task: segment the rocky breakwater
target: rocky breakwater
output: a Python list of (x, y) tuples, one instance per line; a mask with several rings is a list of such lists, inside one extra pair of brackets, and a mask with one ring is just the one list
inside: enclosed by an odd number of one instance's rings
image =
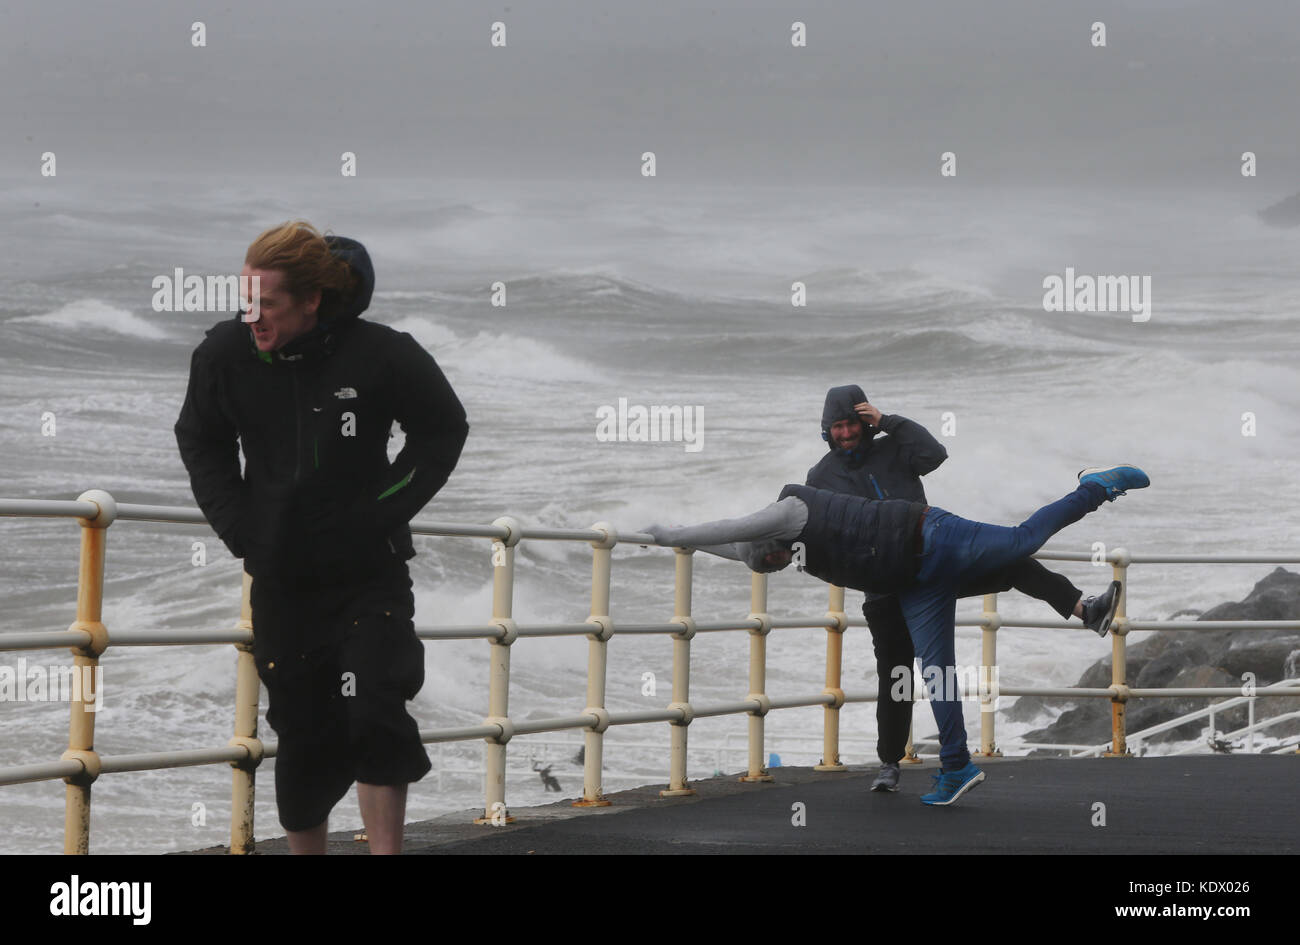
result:
[[(1300, 678), (1300, 631), (1242, 630), (1214, 631), (1164, 630), (1126, 648), (1128, 685), (1133, 688), (1164, 688), (1243, 687), (1246, 673), (1253, 673), (1256, 688), (1288, 679)], [(1224, 603), (1197, 615), (1198, 621), (1253, 620), (1300, 620), (1300, 575), (1279, 567), (1257, 583), (1242, 601)], [(1024, 741), (1034, 743), (1102, 744), (1110, 737), (1110, 700), (1084, 699), (1066, 709), (1052, 724), (1024, 735)], [(1211, 701), (1203, 698), (1143, 698), (1128, 702), (1126, 730), (1132, 734), (1208, 705)], [(1053, 702), (1028, 695), (1017, 700), (1007, 714), (1012, 721), (1033, 721)], [(1109, 656), (1087, 669), (1075, 685), (1087, 688), (1108, 688), (1112, 680), (1112, 662)], [(1256, 703), (1256, 719), (1300, 709), (1300, 697), (1262, 697)], [(1208, 719), (1200, 719), (1148, 739), (1150, 743), (1184, 741), (1204, 736)], [(1216, 714), (1215, 729), (1225, 733), (1247, 724), (1247, 706), (1243, 705)], [(1263, 735), (1276, 737), (1300, 733), (1300, 720), (1291, 719), (1264, 730)], [(1182, 619), (1196, 612), (1183, 611), (1173, 616)]]

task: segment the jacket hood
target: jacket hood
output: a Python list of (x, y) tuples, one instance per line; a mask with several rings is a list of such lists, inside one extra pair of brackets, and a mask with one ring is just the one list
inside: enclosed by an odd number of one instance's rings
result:
[[(859, 385), (846, 385), (831, 388), (826, 395), (821, 420), (822, 437), (828, 444), (828, 448), (833, 451), (837, 449), (830, 436), (830, 428), (836, 421), (846, 419), (861, 419), (854, 409), (855, 404), (864, 402), (868, 399)], [(863, 422), (863, 431), (861, 444), (859, 450), (868, 445), (878, 431)]]
[(312, 330), (283, 346), (274, 355), (285, 360), (311, 359), (328, 355), (333, 349), (338, 339), (368, 307), (372, 298), (375, 280), (373, 266), (365, 247), (357, 241), (346, 237), (327, 235), (325, 239), (333, 255), (347, 262), (357, 277), (356, 285), (351, 292), (341, 298), (336, 291), (322, 290), (321, 310), (326, 313)]
[(357, 285), (351, 293), (340, 300), (335, 292), (327, 291), (323, 293), (322, 308), (332, 312), (328, 320), (331, 325), (336, 326), (357, 319), (368, 307), (372, 298), (375, 280), (373, 266), (365, 247), (357, 241), (349, 238), (331, 235), (325, 237), (333, 255), (347, 262), (357, 277)]

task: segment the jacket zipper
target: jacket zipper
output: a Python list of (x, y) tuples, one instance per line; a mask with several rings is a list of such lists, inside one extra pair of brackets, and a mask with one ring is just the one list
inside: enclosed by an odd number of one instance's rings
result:
[(869, 478), (876, 492), (879, 499), (884, 499), (885, 495), (882, 491), (873, 474), (869, 474)]
[(296, 433), (295, 440), (295, 464), (294, 483), (300, 482), (301, 477), (302, 441), (302, 421), (300, 392), (299, 388), (298, 365), (294, 364), (291, 370), (294, 396)]

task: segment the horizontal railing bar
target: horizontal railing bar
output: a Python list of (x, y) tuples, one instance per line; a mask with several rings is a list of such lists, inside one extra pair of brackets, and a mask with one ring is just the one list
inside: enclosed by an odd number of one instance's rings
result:
[(0, 633), (0, 651), (13, 650), (36, 650), (45, 649), (80, 648), (91, 644), (91, 635), (85, 630), (64, 630), (62, 631), (29, 631), (9, 633)]
[(682, 720), (682, 710), (657, 709), (638, 712), (616, 713), (610, 713), (610, 725), (624, 725), (663, 721), (673, 722)]
[(683, 625), (675, 623), (651, 624), (623, 624), (619, 623), (614, 631), (618, 634), (670, 634), (681, 633), (684, 629)]
[[(1171, 697), (1215, 697), (1219, 696), (1242, 697), (1242, 690), (1240, 686), (1231, 688), (1221, 687), (1152, 689), (1129, 689), (1129, 697), (1148, 698)], [(1268, 686), (1255, 688), (1255, 697), (1273, 696), (1300, 697), (1300, 689), (1289, 687)]]
[[(1300, 556), (1285, 554), (1198, 554), (1126, 552), (1129, 563), (1208, 563), (1275, 564), (1300, 563)], [(1088, 552), (1076, 552), (1048, 549), (1041, 549), (1030, 557), (1038, 559), (1066, 561), (1091, 562), (1096, 561), (1096, 555)], [(1118, 555), (1112, 552), (1104, 557), (1107, 564), (1117, 564)]]
[(590, 529), (526, 528), (519, 529), (522, 539), (537, 540), (564, 540), (594, 542), (601, 542), (606, 538), (605, 533)]
[[(1091, 688), (998, 686), (998, 694), (1008, 696), (1019, 696), (1023, 695), (1096, 698), (1113, 698), (1114, 692), (1108, 689)], [(1128, 689), (1128, 696), (1134, 698), (1182, 697), (1203, 696), (1229, 696), (1243, 698), (1241, 687), (1230, 688), (1215, 688)], [(1255, 697), (1270, 696), (1300, 696), (1300, 687), (1278, 685), (1256, 688)]]
[[(1081, 624), (1074, 624), (1059, 620), (1037, 620), (1006, 618), (999, 614), (999, 628), (1021, 628), (1063, 630), (1084, 630), (1093, 631)], [(984, 621), (980, 618), (959, 619), (955, 622), (957, 627), (971, 627), (980, 628), (984, 627)]]
[[(248, 750), (239, 746), (199, 749), (171, 752), (158, 752), (111, 756), (100, 756), (100, 774), (194, 766), (245, 760), (248, 756)], [(81, 774), (84, 768), (79, 761), (59, 761), (50, 763), (0, 768), (0, 785), (60, 779)], [(264, 753), (264, 757), (275, 757), (273, 744)]]
[(775, 699), (770, 700), (770, 709), (776, 709), (806, 707), (820, 705), (829, 705), (834, 701), (834, 697), (826, 692), (815, 697), (793, 698), (779, 700)]
[(504, 636), (506, 631), (501, 627), (493, 625), (455, 625), (446, 627), (428, 628), (417, 628), (416, 635), (422, 639), (476, 639), (481, 638), (498, 639)]
[(561, 731), (571, 729), (587, 729), (599, 723), (598, 717), (591, 715), (579, 715), (577, 716), (512, 722), (513, 734), (519, 736), (554, 731)]
[(94, 503), (72, 500), (18, 499), (1, 498), (0, 503), (0, 515), (9, 516), (58, 517), (93, 518), (99, 514), (99, 508)]
[(115, 630), (108, 632), (109, 646), (199, 645), (230, 643), (251, 643), (253, 639), (253, 631), (232, 628), (219, 630), (165, 631)]
[[(810, 618), (788, 617), (790, 618), (772, 618), (772, 629), (824, 629), (834, 626), (835, 622), (831, 619), (822, 617)], [(865, 621), (861, 621), (861, 625), (866, 626)]]
[(1081, 552), (1059, 551), (1043, 549), (1030, 556), (1036, 559), (1047, 560), (1069, 561), (1090, 562), (1095, 560), (1095, 555), (1087, 552)]
[(239, 746), (168, 752), (156, 752), (114, 756), (101, 756), (101, 773), (112, 773), (193, 766), (225, 762), (241, 761), (248, 758), (248, 750)]
[(1300, 621), (1277, 620), (1257, 621), (1144, 621), (1129, 620), (1127, 624), (1128, 630), (1178, 630), (1209, 631), (1236, 630), (1300, 630)]
[(464, 524), (466, 525), (456, 525), (448, 523), (421, 523), (411, 522), (410, 526), (413, 534), (429, 537), (471, 537), (499, 539), (503, 540), (509, 536), (509, 530), (501, 526)]
[(493, 724), (452, 729), (427, 729), (419, 731), (419, 737), (423, 743), (436, 743), (499, 737), (502, 733), (501, 726)]
[(755, 700), (749, 700), (740, 702), (723, 704), (701, 708), (693, 707), (694, 718), (710, 717), (753, 712), (759, 710), (762, 706)]
[[(0, 515), (48, 517), (92, 517), (98, 514), (99, 506), (87, 501), (0, 498)], [(1212, 563), (1275, 564), (1300, 563), (1300, 555), (1265, 554), (1209, 555), (1126, 552), (1131, 563)], [(198, 508), (117, 502), (118, 519), (152, 521), (176, 524), (206, 524), (206, 519)], [(440, 537), (475, 537), (505, 539), (510, 533), (503, 526), (436, 522), (411, 522), (412, 531), (417, 534)], [(605, 534), (593, 529), (529, 528), (519, 530), (523, 538), (546, 540), (603, 541)], [(1033, 557), (1051, 560), (1095, 561), (1094, 553), (1040, 549)], [(629, 531), (618, 534), (619, 543), (661, 547), (649, 533)], [(1116, 555), (1112, 552), (1104, 559), (1115, 564)]]
[(698, 632), (713, 632), (746, 630), (755, 630), (761, 627), (760, 621), (756, 619), (744, 619), (733, 621), (697, 621), (694, 626)]
[(0, 768), (0, 785), (6, 785), (60, 779), (81, 774), (83, 767), (79, 761), (56, 761), (35, 764)]
[(118, 503), (116, 507), (116, 519), (121, 520), (149, 521), (173, 524), (187, 524), (208, 525), (207, 519), (199, 509), (128, 503)]
[(517, 627), (519, 637), (542, 637), (576, 635), (599, 633), (601, 629), (598, 625), (590, 623), (577, 623), (575, 624), (562, 624), (542, 625), (531, 627)]
[(1291, 564), (1300, 563), (1300, 556), (1292, 555), (1257, 555), (1253, 554), (1227, 555), (1220, 554), (1212, 555), (1144, 553), (1130, 553), (1130, 562), (1135, 563), (1190, 563)]

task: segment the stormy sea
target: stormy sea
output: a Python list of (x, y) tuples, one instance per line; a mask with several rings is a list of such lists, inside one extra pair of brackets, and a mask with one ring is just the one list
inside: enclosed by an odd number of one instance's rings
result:
[[(297, 217), (366, 244), (378, 273), (368, 317), (409, 333), (435, 356), (467, 409), (472, 430), (458, 469), (418, 521), (486, 524), (506, 513), (531, 526), (584, 527), (601, 520), (626, 530), (745, 514), (770, 502), (823, 455), (819, 415), (827, 388), (857, 382), (882, 412), (910, 417), (942, 439), (950, 459), (924, 480), (929, 502), (970, 518), (1009, 525), (1073, 488), (1078, 469), (1102, 463), (1137, 462), (1153, 482), (1057, 535), (1050, 549), (1201, 553), (1290, 552), (1300, 532), (1299, 230), (1268, 229), (1254, 213), (1262, 201), (1242, 193), (1010, 189), (625, 186), (599, 183), (376, 180), (310, 184), (286, 180), (270, 201), (232, 177), (218, 184), (122, 178), (0, 188), (0, 497), (69, 499), (97, 487), (126, 502), (194, 505), (173, 435), (193, 349), (221, 313), (154, 310), (152, 280), (172, 273), (237, 274), (248, 242), (266, 227)], [(109, 649), (95, 749), (108, 754), (223, 746), (233, 731), (234, 651), (230, 646)], [(241, 566), (204, 527), (120, 522), (109, 533), (103, 622), (113, 629), (230, 628), (238, 617)], [(95, 785), (92, 851), (143, 852), (207, 847), (227, 839), (231, 784), (224, 765), (105, 776)], [(0, 518), (0, 633), (65, 629), (75, 615), (78, 527), (72, 520)], [(419, 538), (414, 562), (418, 625), (485, 623), (491, 611), (491, 545), (484, 539)], [(579, 542), (525, 542), (519, 551), (514, 616), (522, 623), (575, 622), (588, 616), (591, 548)], [(1153, 620), (1243, 597), (1269, 565), (1137, 565), (1130, 571), (1129, 615)], [(573, 715), (583, 707), (587, 641), (570, 637), (514, 645), (509, 705), (517, 718)], [(487, 643), (427, 643), (425, 686), (411, 709), (423, 728), (473, 725), (487, 713)], [(1070, 630), (1005, 629), (998, 634), (1001, 684), (1068, 686), (1111, 646), (1077, 624)], [(668, 703), (672, 647), (665, 637), (612, 640), (606, 703), (615, 712)], [(672, 553), (625, 544), (614, 551), (613, 619), (645, 623), (671, 617)], [(482, 805), (481, 742), (430, 748), (436, 770), (410, 792), (409, 821)], [(56, 702), (0, 703), (0, 766), (54, 761), (67, 746), (67, 704)], [(56, 781), (0, 789), (6, 852), (57, 852), (65, 793)], [(506, 799), (515, 807), (547, 799), (530, 762), (551, 766), (567, 797), (581, 792), (580, 733), (514, 739)], [(1070, 274), (1149, 276), (1145, 311), (1047, 311), (1044, 280)], [(606, 791), (666, 780), (668, 726), (625, 726), (606, 735)], [(739, 700), (747, 690), (745, 633), (697, 636), (690, 697), (702, 704)], [(783, 629), (769, 639), (768, 693), (788, 697), (822, 690), (825, 633)], [(620, 404), (692, 408), (695, 441), (624, 442), (597, 435), (598, 416)], [(698, 555), (694, 613), (701, 618), (741, 617), (750, 607), (744, 566)], [(691, 777), (742, 768), (745, 717), (728, 715), (691, 725)], [(821, 708), (768, 715), (769, 748), (791, 764), (820, 758)], [(791, 569), (771, 579), (771, 611), (784, 615), (824, 613), (826, 586)], [(842, 758), (849, 764), (875, 763), (872, 706), (844, 709)], [(855, 627), (845, 641), (844, 687), (855, 693), (875, 688), (868, 631)], [(1083, 562), (1058, 566), (1088, 595), (1103, 590), (1110, 572)], [(259, 834), (279, 833), (268, 767), (258, 795)], [(1007, 593), (1002, 613), (1056, 620), (1045, 604)], [(979, 632), (958, 629), (958, 661), (978, 663)], [(1053, 715), (998, 726), (1005, 748)], [(0, 654), (5, 663), (68, 660), (62, 650)], [(353, 799), (336, 808), (331, 827), (360, 825)], [(917, 737), (935, 732), (928, 707), (915, 712)], [(962, 601), (958, 619), (978, 612), (979, 601)], [(978, 739), (978, 711), (966, 712), (971, 738)]]

